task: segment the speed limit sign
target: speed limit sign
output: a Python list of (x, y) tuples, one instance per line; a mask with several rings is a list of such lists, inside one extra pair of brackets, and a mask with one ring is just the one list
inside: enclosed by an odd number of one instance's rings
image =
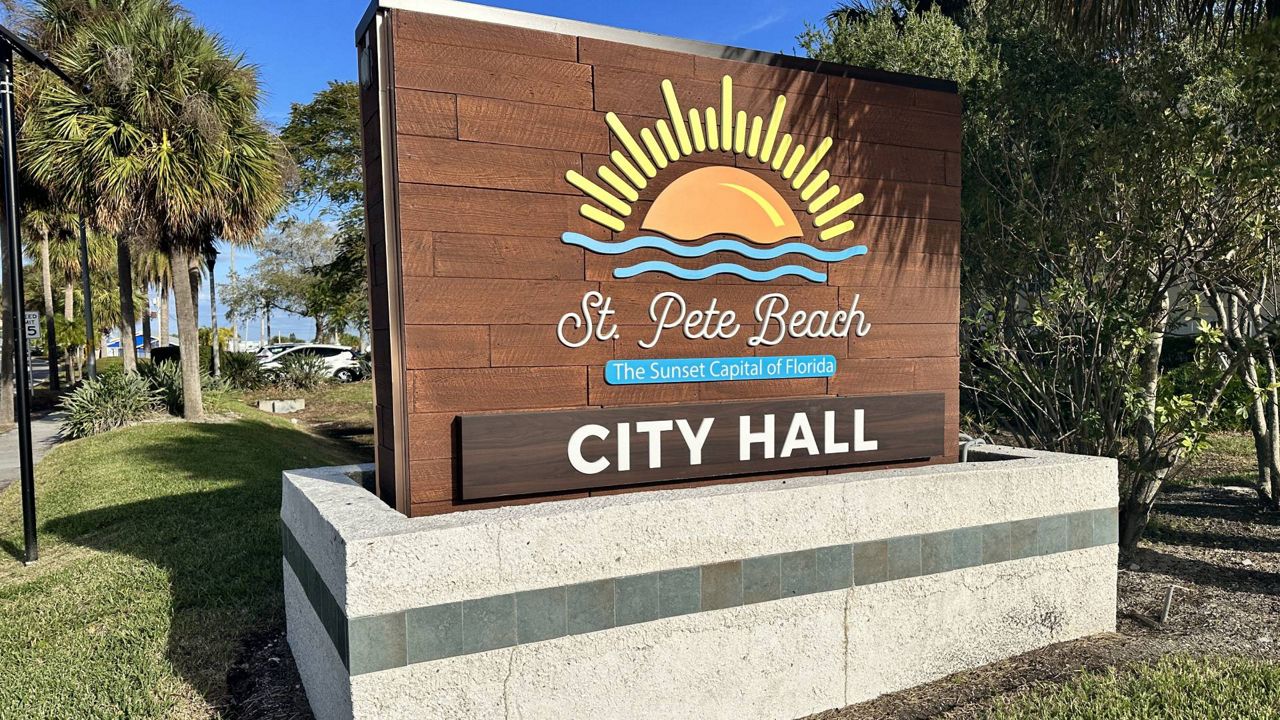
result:
[(39, 325), (40, 315), (37, 311), (27, 311), (25, 314), (25, 337), (29, 340), (39, 339), (40, 335), (40, 329)]

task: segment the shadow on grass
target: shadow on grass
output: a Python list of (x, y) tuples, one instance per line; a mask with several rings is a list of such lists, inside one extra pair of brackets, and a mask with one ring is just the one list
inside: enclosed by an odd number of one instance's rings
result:
[(156, 487), (151, 499), (96, 509), (49, 520), (43, 529), (73, 543), (103, 551), (127, 554), (166, 569), (170, 580), (168, 657), (174, 668), (216, 708), (227, 709), (226, 679), (246, 635), (282, 625), (281, 556), (278, 522), (282, 470), (346, 462), (341, 451), (299, 431), (255, 421), (176, 426), (178, 431), (141, 444), (128, 460), (142, 467), (161, 469), (171, 477), (150, 477), (140, 481)]

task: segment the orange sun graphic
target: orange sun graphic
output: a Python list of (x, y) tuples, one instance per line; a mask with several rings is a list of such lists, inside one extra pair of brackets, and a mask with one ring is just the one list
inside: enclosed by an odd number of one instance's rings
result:
[(733, 235), (758, 244), (773, 244), (789, 238), (801, 237), (803, 233), (794, 213), (776, 190), (758, 176), (734, 167), (713, 166), (694, 170), (678, 178), (658, 196), (641, 224), (642, 229), (657, 232), (677, 240), (696, 240), (715, 234)]

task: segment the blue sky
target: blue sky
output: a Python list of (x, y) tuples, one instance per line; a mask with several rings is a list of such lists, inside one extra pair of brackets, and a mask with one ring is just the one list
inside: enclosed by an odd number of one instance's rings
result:
[[(358, 0), (187, 0), (184, 4), (201, 23), (222, 35), (229, 45), (259, 67), (266, 92), (263, 113), (268, 122), (285, 123), (292, 103), (307, 101), (332, 79), (353, 80), (356, 74), (355, 27), (368, 5)], [(836, 5), (837, 0), (655, 0), (639, 3), (606, 0), (500, 0), (486, 4), (643, 31), (777, 52), (798, 53), (795, 39), (807, 22), (817, 22)], [(314, 332), (314, 322), (300, 318), (275, 317), (272, 332), (287, 334), (291, 331), (308, 340)], [(242, 272), (253, 259), (237, 252), (237, 266)], [(208, 297), (202, 297), (201, 323), (208, 324)], [(223, 283), (228, 267), (225, 251), (218, 274)], [(249, 328), (249, 338), (258, 338), (257, 324)]]

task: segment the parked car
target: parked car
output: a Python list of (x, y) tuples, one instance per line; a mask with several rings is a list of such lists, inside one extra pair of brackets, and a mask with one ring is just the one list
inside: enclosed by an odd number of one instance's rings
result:
[(286, 343), (276, 343), (265, 346), (257, 350), (256, 354), (260, 359), (267, 358), (282, 353), (284, 350), (302, 345), (304, 343), (292, 342)]
[[(351, 348), (339, 345), (309, 344), (289, 344), (275, 353), (259, 359), (260, 367), (267, 372), (281, 368), (286, 357), (301, 355), (321, 358), (335, 379), (341, 382), (350, 382), (360, 379), (363, 373), (359, 357)], [(268, 346), (268, 351), (277, 346)]]

